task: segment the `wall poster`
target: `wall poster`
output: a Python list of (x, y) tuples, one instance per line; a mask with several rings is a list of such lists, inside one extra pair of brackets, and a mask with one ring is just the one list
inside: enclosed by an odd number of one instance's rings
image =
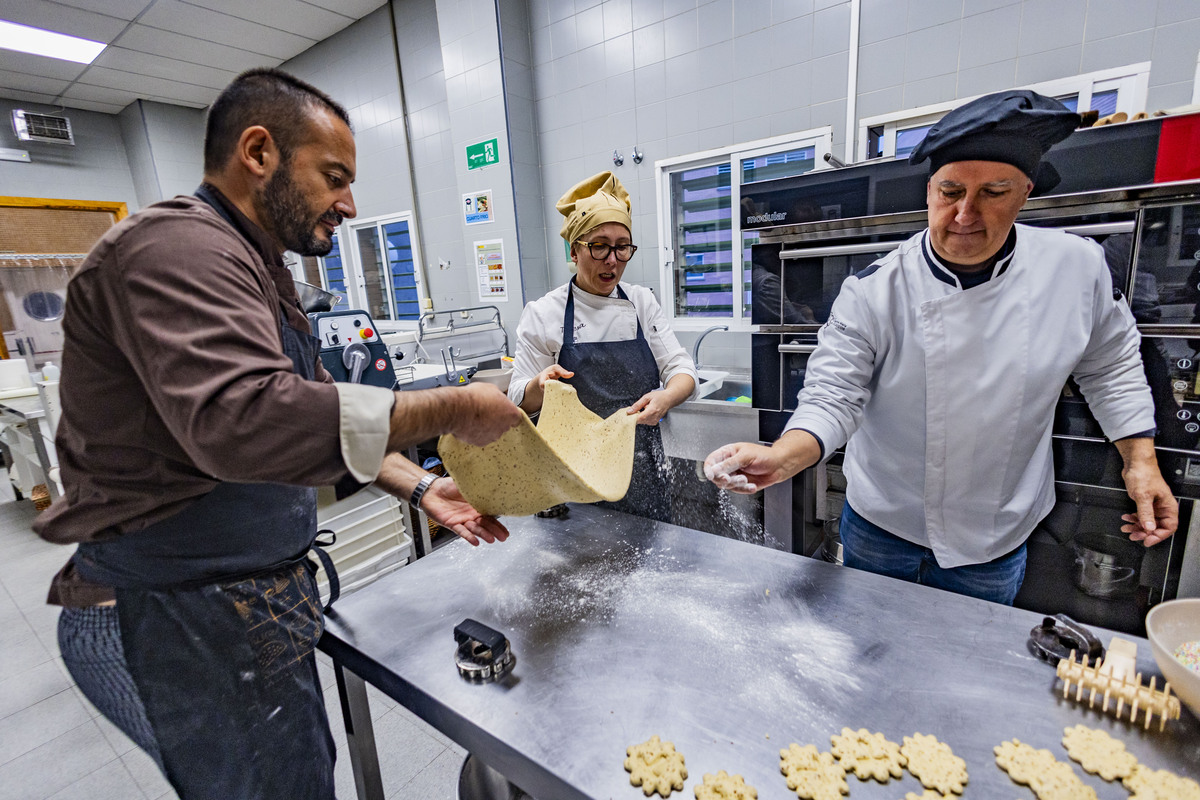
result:
[(487, 189), (463, 195), (464, 211), (464, 222), (468, 225), (481, 224), (491, 222), (495, 220), (492, 201), (492, 189)]
[(508, 300), (506, 273), (503, 250), (503, 239), (474, 241), (475, 264), (477, 273), (480, 302), (487, 303)]

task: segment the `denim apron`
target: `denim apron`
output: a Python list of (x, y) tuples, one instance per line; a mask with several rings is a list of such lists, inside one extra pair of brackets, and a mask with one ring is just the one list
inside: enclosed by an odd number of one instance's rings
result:
[[(319, 595), (307, 554), (316, 534), (316, 489), (278, 484), (223, 482), (172, 517), (113, 540), (81, 544), (76, 559), (81, 575), (115, 587), (122, 642), (128, 664), (162, 753), (164, 772), (182, 800), (277, 800), (332, 800), (334, 751), (313, 651), (324, 627)], [(320, 342), (308, 332), (290, 327), (281, 311), (282, 342), (297, 374), (313, 380)], [(202, 191), (197, 193), (233, 224), (222, 207)]]
[[(643, 332), (641, 321), (637, 320), (637, 336), (634, 340), (579, 343), (574, 340), (574, 278), (572, 278), (565, 307), (562, 345), (558, 358), (558, 365), (576, 374), (565, 382), (574, 387), (582, 404), (601, 417), (606, 417), (620, 409), (630, 406), (648, 392), (659, 389), (661, 384), (658, 366)], [(671, 522), (670, 487), (668, 477), (668, 466), (658, 426), (638, 425), (636, 431), (633, 471), (629, 489), (623, 500), (597, 505), (664, 522)], [(617, 285), (618, 297), (629, 303), (628, 295)]]

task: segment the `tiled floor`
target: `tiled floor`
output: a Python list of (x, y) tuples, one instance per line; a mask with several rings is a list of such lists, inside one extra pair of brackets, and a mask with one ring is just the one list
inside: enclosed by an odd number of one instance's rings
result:
[[(47, 586), (69, 551), (42, 541), (29, 529), (35, 513), (30, 500), (12, 501), (5, 473), (0, 469), (0, 800), (153, 800), (177, 797), (150, 758), (98, 713), (74, 685), (63, 666), (56, 640), (57, 610), (44, 603)], [(452, 800), (465, 751), (372, 688), (370, 698), (385, 792), (388, 800)], [(345, 800), (356, 798), (332, 669), (323, 653), (321, 671), (329, 716), (338, 750), (336, 772), (338, 798)]]

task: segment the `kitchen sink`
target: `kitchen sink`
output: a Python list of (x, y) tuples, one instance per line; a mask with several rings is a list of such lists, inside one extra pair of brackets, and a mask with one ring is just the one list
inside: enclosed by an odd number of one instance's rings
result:
[(683, 403), (668, 412), (660, 424), (667, 456), (702, 461), (712, 451), (725, 444), (738, 441), (759, 441), (758, 410), (747, 403), (729, 402), (727, 398), (750, 395), (750, 377), (718, 371), (700, 370), (700, 397)]
[(710, 401), (729, 402), (738, 397), (751, 397), (751, 380), (749, 376), (714, 370), (699, 370), (699, 390), (697, 400)]

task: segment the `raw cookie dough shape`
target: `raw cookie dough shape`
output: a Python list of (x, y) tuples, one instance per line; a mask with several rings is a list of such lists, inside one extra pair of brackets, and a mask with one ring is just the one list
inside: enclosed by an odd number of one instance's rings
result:
[(1130, 775), (1122, 780), (1123, 786), (1131, 792), (1130, 800), (1200, 800), (1200, 784), (1191, 779), (1179, 776), (1167, 770), (1155, 770), (1138, 764)]
[(962, 794), (968, 777), (965, 760), (954, 755), (949, 745), (938, 740), (935, 736), (916, 733), (911, 737), (904, 737), (900, 752), (907, 760), (907, 768), (922, 784), (926, 789), (935, 789), (942, 794)]
[(746, 784), (741, 774), (729, 775), (721, 769), (715, 776), (707, 772), (703, 777), (703, 783), (695, 785), (694, 792), (696, 800), (757, 800), (758, 794), (755, 788)]
[(786, 777), (789, 789), (797, 792), (798, 797), (804, 800), (840, 800), (841, 796), (849, 793), (849, 788), (845, 779), (845, 769), (830, 752), (819, 752), (814, 745), (801, 746), (793, 742), (788, 749), (780, 749), (781, 771)]
[(561, 503), (615, 501), (624, 497), (631, 479), (637, 416), (619, 410), (604, 420), (582, 405), (574, 388), (558, 381), (546, 382), (543, 406), (537, 427), (527, 418), (484, 447), (467, 444), (449, 433), (440, 437), (437, 448), (448, 473), (453, 477), (464, 498), (482, 514), (528, 516)]
[(1079, 763), (1085, 771), (1096, 775), (1109, 782), (1129, 776), (1138, 764), (1137, 758), (1126, 750), (1124, 743), (1112, 737), (1102, 730), (1088, 728), (1082, 725), (1075, 725), (1064, 730), (1063, 744), (1071, 758)]
[(684, 763), (684, 756), (676, 751), (672, 742), (662, 742), (658, 736), (654, 735), (646, 742), (628, 747), (624, 766), (631, 774), (630, 781), (633, 786), (641, 786), (645, 795), (650, 796), (656, 791), (664, 798), (668, 797), (673, 790), (683, 790), (685, 781), (688, 776)]
[(847, 772), (853, 771), (860, 780), (874, 779), (885, 784), (890, 777), (899, 778), (903, 776), (903, 768), (907, 763), (907, 759), (901, 754), (899, 745), (886, 739), (882, 733), (871, 733), (864, 728), (855, 731), (844, 727), (841, 734), (831, 736), (832, 752), (840, 761)]
[(1097, 800), (1095, 790), (1082, 782), (1068, 763), (1058, 761), (1049, 750), (1035, 748), (1014, 738), (995, 747), (996, 763), (1017, 783), (1028, 785), (1040, 800)]

